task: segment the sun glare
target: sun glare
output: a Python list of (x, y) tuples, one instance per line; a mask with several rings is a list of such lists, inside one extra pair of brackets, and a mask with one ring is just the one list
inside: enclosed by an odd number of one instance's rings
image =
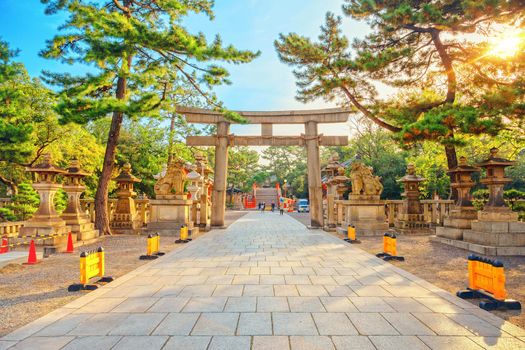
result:
[(487, 54), (487, 55), (500, 57), (501, 58), (508, 58), (514, 56), (522, 49), (525, 36), (523, 32), (512, 31), (508, 30), (510, 31), (505, 32), (500, 36), (491, 40), (491, 47)]

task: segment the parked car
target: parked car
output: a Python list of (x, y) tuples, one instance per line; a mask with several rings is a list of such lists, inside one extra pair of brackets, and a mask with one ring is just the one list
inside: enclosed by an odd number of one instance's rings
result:
[(297, 203), (297, 211), (300, 212), (307, 212), (308, 214), (309, 210), (310, 212), (309, 203), (308, 199), (299, 199)]

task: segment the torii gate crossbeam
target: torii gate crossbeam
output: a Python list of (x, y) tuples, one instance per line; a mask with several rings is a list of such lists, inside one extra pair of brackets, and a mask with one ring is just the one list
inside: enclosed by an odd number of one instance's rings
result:
[[(245, 111), (237, 112), (246, 119), (246, 124), (261, 124), (261, 136), (236, 136), (229, 133), (230, 124), (234, 122), (225, 119), (220, 112), (205, 109), (184, 107), (178, 106), (177, 113), (184, 115), (188, 123), (217, 124), (217, 135), (211, 136), (187, 136), (186, 145), (197, 146), (215, 146), (215, 170), (214, 187), (212, 197), (212, 215), (211, 220), (213, 226), (224, 226), (228, 159), (228, 147), (235, 146), (288, 146), (292, 145), (305, 146), (307, 150), (308, 182), (311, 222), (311, 228), (323, 228), (322, 190), (321, 175), (319, 153), (319, 146), (340, 146), (348, 144), (348, 136), (325, 136), (318, 133), (318, 124), (329, 123), (343, 123), (347, 121), (350, 113), (348, 110), (336, 108), (335, 109), (252, 112)], [(305, 124), (305, 134), (298, 136), (273, 136), (273, 124)]]

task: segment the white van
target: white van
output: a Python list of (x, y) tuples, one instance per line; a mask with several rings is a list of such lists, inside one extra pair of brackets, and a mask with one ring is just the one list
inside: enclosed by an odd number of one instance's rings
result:
[(299, 199), (297, 202), (297, 211), (300, 212), (307, 212), (307, 214), (310, 210), (309, 209), (309, 203), (308, 199)]

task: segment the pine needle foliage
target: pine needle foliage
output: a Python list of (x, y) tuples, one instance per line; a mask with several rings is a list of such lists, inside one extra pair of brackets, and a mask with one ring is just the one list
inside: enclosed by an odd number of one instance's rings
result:
[(227, 70), (217, 62), (236, 64), (249, 62), (258, 56), (258, 52), (239, 50), (230, 45), (223, 45), (221, 38), (217, 36), (209, 42), (202, 33), (191, 34), (182, 24), (183, 18), (191, 13), (207, 15), (211, 20), (213, 16), (212, 8), (215, 2), (208, 0), (40, 0), (46, 7), (46, 13), (51, 14), (63, 12), (69, 16), (60, 29), (60, 33), (47, 42), (47, 47), (40, 53), (44, 57), (59, 60), (64, 63), (88, 65), (89, 73), (79, 75), (45, 72), (46, 81), (61, 88), (60, 100), (57, 109), (65, 122), (87, 123), (112, 113), (112, 123), (110, 128), (102, 172), (95, 200), (96, 217), (95, 224), (102, 233), (110, 235), (109, 220), (106, 212), (108, 187), (115, 163), (116, 149), (123, 117), (136, 118), (148, 116), (158, 116), (163, 103), (176, 80), (180, 79), (192, 85), (215, 109), (225, 112), (225, 117), (241, 120), (239, 115), (227, 111), (210, 91), (216, 85), (229, 83)]
[[(328, 12), (317, 41), (295, 33), (281, 34), (275, 45), (280, 59), (294, 68), (298, 89), (297, 98), (302, 101), (310, 101), (319, 98), (338, 101), (352, 108), (382, 127), (395, 133), (400, 142), (409, 145), (426, 140), (438, 141), (446, 148), (449, 168), (457, 164), (455, 146), (462, 143), (459, 134), (497, 134), (500, 130), (510, 127), (523, 131), (525, 50), (525, 36), (521, 41), (514, 55), (503, 58), (491, 55), (491, 47), (494, 43), (493, 35), (511, 29), (524, 31), (525, 4), (518, 0), (446, 0), (426, 1), (404, 0), (345, 0), (342, 8), (345, 15), (355, 20), (368, 22), (370, 32), (364, 39), (351, 41), (342, 31), (342, 18)], [(376, 89), (377, 82), (390, 86), (397, 92), (394, 98), (380, 98)]]

